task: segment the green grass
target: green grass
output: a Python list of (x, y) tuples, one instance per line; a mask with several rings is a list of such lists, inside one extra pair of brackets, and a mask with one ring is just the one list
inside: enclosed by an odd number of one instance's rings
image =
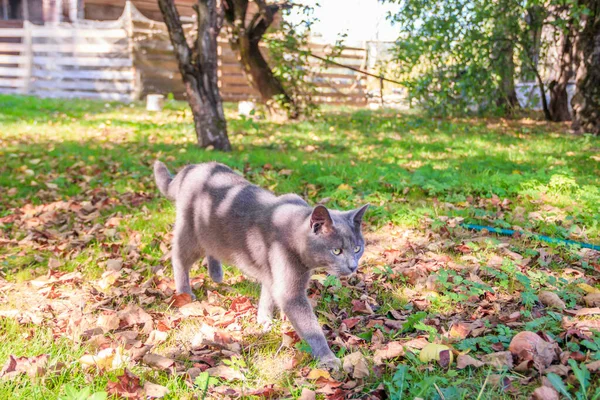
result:
[[(10, 282), (24, 282), (47, 273), (49, 258), (59, 259), (62, 271), (80, 270), (88, 280), (101, 277), (105, 259), (119, 257), (131, 268), (150, 278), (152, 268), (169, 265), (159, 244), (167, 240), (174, 217), (174, 207), (155, 190), (151, 164), (159, 157), (174, 171), (189, 163), (218, 160), (243, 173), (251, 182), (279, 193), (296, 192), (312, 203), (329, 198), (328, 207), (347, 209), (369, 202), (368, 231), (385, 235), (387, 248), (401, 249), (406, 260), (444, 255), (459, 266), (478, 264), (484, 271), (491, 256), (502, 256), (502, 265), (481, 276), (485, 286), (470, 280), (469, 269), (436, 267), (436, 296), (425, 311), (429, 319), (474, 311), (466, 303), (470, 296), (483, 296), (488, 289), (515, 297), (512, 306), (522, 311), (526, 322), (537, 324), (556, 337), (561, 329), (550, 313), (539, 316), (539, 307), (527, 300), (539, 290), (553, 287), (572, 309), (582, 296), (572, 281), (561, 277), (564, 268), (575, 265), (594, 276), (594, 265), (577, 249), (560, 246), (551, 247), (524, 239), (488, 238), (473, 240), (476, 235), (447, 224), (446, 220), (461, 217), (467, 222), (500, 227), (514, 227), (547, 235), (600, 244), (600, 140), (591, 136), (571, 136), (560, 126), (527, 119), (516, 121), (473, 119), (450, 120), (426, 118), (415, 113), (330, 109), (312, 120), (282, 124), (238, 118), (228, 105), (228, 129), (234, 151), (227, 154), (197, 148), (189, 111), (183, 103), (169, 101), (163, 113), (147, 113), (140, 104), (128, 105), (86, 101), (43, 100), (27, 97), (0, 96), (0, 219), (26, 210), (26, 205), (45, 205), (61, 200), (107, 202), (98, 215), (84, 223), (65, 210), (39, 225), (27, 226), (11, 221), (0, 224), (0, 239), (20, 241), (34, 234), (35, 239), (0, 247), (0, 276)], [(7, 318), (0, 318), (0, 363), (10, 354), (25, 355), (50, 354), (51, 363), (63, 362), (68, 366), (55, 376), (39, 380), (0, 381), (0, 398), (56, 398), (65, 395), (65, 383), (101, 391), (116, 373), (88, 377), (75, 362), (88, 348), (63, 338), (54, 340), (49, 327), (18, 324)], [(435, 398), (439, 386), (448, 398), (476, 398), (489, 370), (426, 369), (415, 357), (401, 361), (410, 367), (412, 397)], [(381, 316), (392, 310), (412, 311), (414, 295), (405, 290), (420, 291), (424, 289), (392, 269), (393, 265), (382, 257), (368, 262), (364, 272), (376, 277), (381, 286), (367, 285), (368, 294), (377, 302)], [(292, 372), (270, 375), (265, 372), (277, 365), (278, 327), (273, 334), (257, 341), (241, 354), (249, 368), (247, 385), (252, 388), (275, 382), (296, 397), (301, 391)], [(318, 308), (320, 321), (339, 329), (340, 321), (329, 321), (327, 317), (352, 308), (351, 302), (366, 291), (353, 281), (338, 289), (324, 290)], [(182, 378), (136, 366), (133, 371), (141, 377), (169, 387), (172, 398), (189, 398), (200, 393), (185, 385)], [(480, 354), (491, 352), (486, 344), (506, 341), (502, 324), (495, 320), (483, 339), (463, 342), (462, 346)], [(258, 301), (258, 286), (244, 281), (228, 286), (205, 283), (223, 295), (244, 295)], [(395, 372), (395, 361), (363, 382), (363, 393), (374, 391), (383, 381), (390, 383)], [(77, 244), (58, 249), (35, 236), (36, 232), (70, 233), (60, 242)], [(523, 271), (501, 250), (505, 248), (535, 260)], [(427, 333), (426, 326), (403, 332), (385, 332), (386, 339), (396, 339)], [(121, 218), (112, 233), (99, 236), (93, 228), (96, 223), (103, 227), (112, 217)], [(481, 399), (510, 397), (491, 384), (484, 390)], [(471, 261), (454, 247), (463, 242), (470, 247)], [(359, 325), (353, 333), (370, 336), (375, 329)], [(525, 399), (534, 387), (514, 383)], [(133, 243), (139, 251), (133, 259), (127, 246)], [(238, 275), (235, 269), (227, 268), (226, 278)], [(466, 391), (454, 393), (451, 388), (460, 384)], [(307, 356), (299, 367), (315, 364)], [(406, 239), (417, 244), (406, 248)], [(407, 235), (389, 233), (395, 229)]]

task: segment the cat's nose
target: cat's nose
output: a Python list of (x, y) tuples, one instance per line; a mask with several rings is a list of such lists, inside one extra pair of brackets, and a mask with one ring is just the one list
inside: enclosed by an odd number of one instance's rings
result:
[(358, 262), (354, 261), (355, 262), (351, 262), (349, 266), (349, 270), (352, 272), (355, 272), (357, 270), (358, 266)]

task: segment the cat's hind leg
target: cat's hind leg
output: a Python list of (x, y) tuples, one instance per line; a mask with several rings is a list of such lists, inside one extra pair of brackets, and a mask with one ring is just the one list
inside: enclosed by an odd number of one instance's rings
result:
[(209, 274), (212, 280), (216, 283), (221, 283), (223, 280), (223, 272), (222, 265), (220, 261), (208, 255), (207, 260)]
[(258, 309), (257, 320), (258, 324), (262, 325), (265, 331), (269, 331), (272, 324), (273, 314), (275, 307), (275, 302), (272, 296), (270, 288), (267, 284), (263, 283), (261, 287), (261, 292)]
[(195, 241), (190, 239), (191, 236), (184, 230), (188, 227), (176, 224), (173, 240), (172, 255), (172, 261), (176, 290), (179, 293), (186, 293), (191, 295), (192, 299), (196, 299), (194, 295), (191, 290), (189, 273), (193, 265), (202, 255), (202, 250)]

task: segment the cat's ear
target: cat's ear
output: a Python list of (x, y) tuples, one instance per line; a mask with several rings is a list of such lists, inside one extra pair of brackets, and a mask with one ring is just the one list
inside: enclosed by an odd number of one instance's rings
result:
[(332, 230), (333, 222), (329, 213), (326, 207), (322, 205), (317, 205), (313, 210), (310, 219), (310, 226), (313, 233), (326, 233)]
[(370, 204), (365, 204), (365, 205), (355, 210), (350, 211), (350, 216), (355, 226), (360, 227), (362, 222), (363, 217), (367, 209), (369, 208)]

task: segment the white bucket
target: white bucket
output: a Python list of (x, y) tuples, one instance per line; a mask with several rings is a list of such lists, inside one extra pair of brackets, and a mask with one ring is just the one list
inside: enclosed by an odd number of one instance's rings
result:
[(250, 101), (242, 101), (238, 103), (238, 113), (240, 116), (244, 116), (249, 117), (252, 115), (252, 111), (254, 111), (256, 106), (254, 102)]
[(164, 102), (164, 95), (158, 94), (151, 94), (147, 95), (147, 107), (146, 107), (148, 111), (162, 111), (163, 106)]

